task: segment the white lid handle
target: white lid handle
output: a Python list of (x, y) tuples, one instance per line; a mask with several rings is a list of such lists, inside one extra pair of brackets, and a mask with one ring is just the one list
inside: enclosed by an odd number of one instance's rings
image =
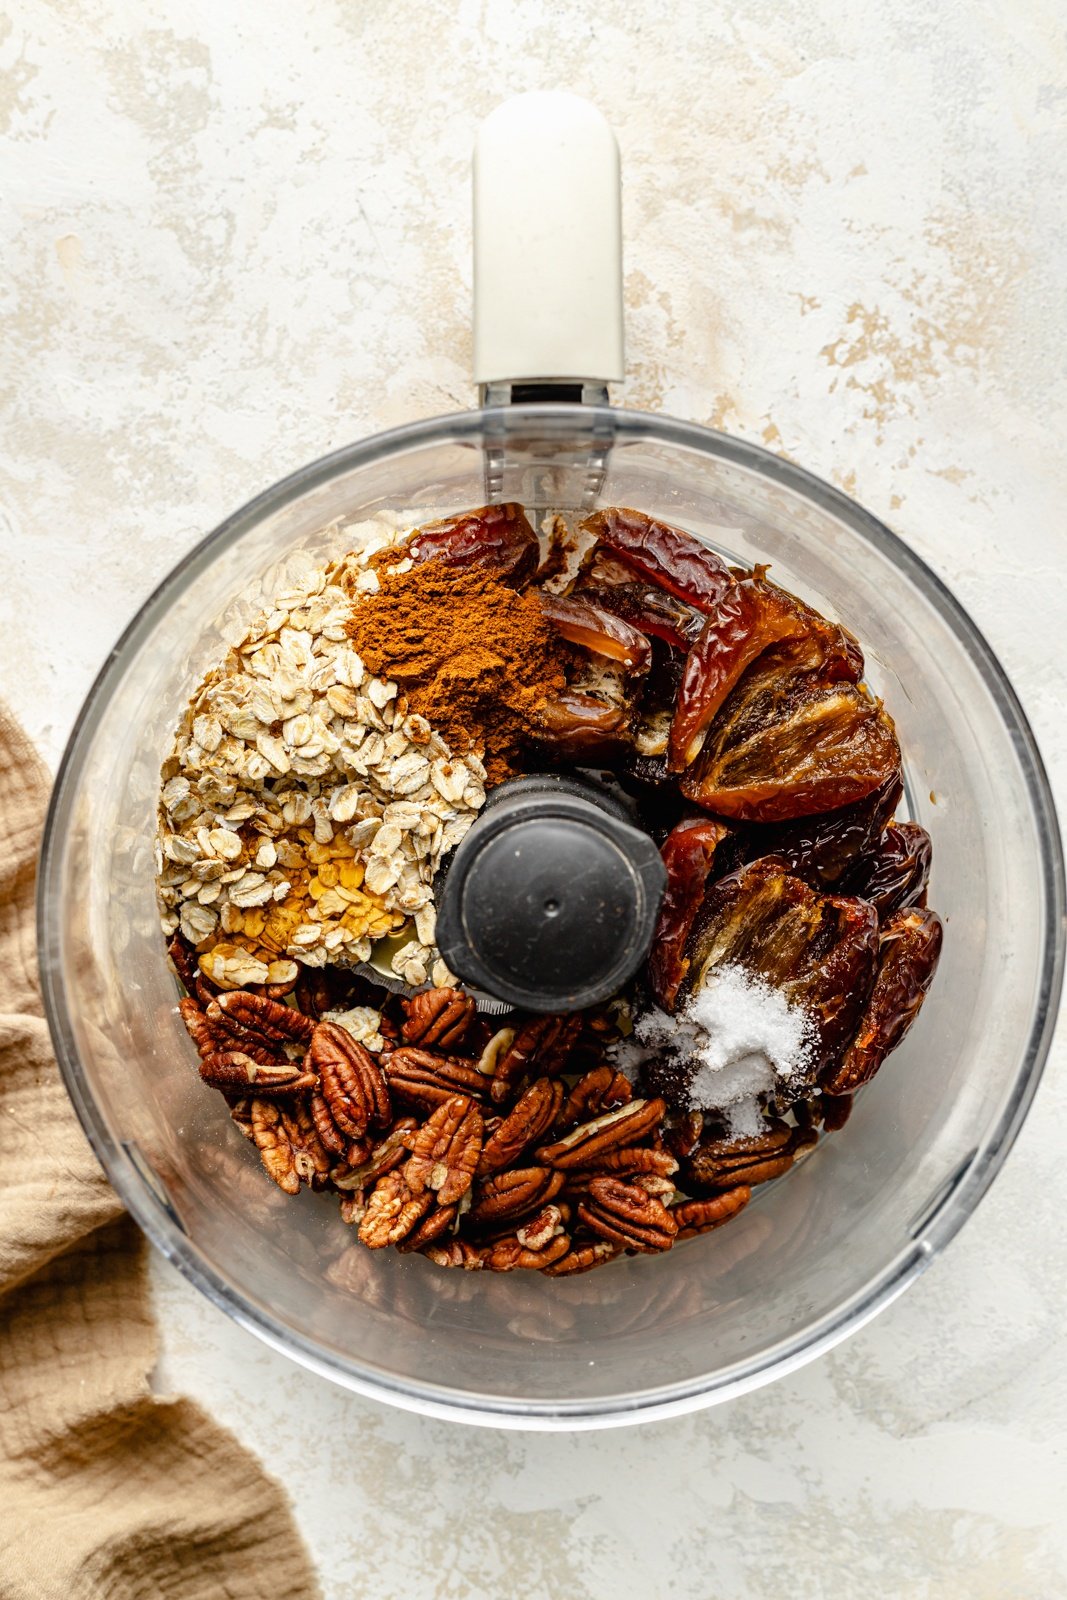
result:
[(600, 382), (622, 381), (624, 371), (619, 151), (614, 134), (601, 113), (584, 99), (563, 91), (540, 91), (516, 96), (497, 107), (481, 124), (474, 150), (474, 376), (476, 383), (561, 379)]

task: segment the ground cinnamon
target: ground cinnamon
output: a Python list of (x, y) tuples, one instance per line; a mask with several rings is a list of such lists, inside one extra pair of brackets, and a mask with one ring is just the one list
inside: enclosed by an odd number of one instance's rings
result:
[(546, 697), (563, 689), (566, 647), (543, 617), (536, 591), (516, 592), (483, 567), (458, 568), (431, 560), (404, 573), (379, 569), (379, 591), (355, 597), (348, 633), (371, 672), (397, 682), (414, 710), (426, 717), (457, 753), (474, 747), (482, 752), (490, 783), (498, 783), (522, 769), (522, 750)]

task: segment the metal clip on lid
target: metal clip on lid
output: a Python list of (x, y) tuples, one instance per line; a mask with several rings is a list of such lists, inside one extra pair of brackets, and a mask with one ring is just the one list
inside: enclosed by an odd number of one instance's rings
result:
[(610, 997), (634, 973), (647, 954), (666, 880), (664, 864), (651, 839), (628, 820), (624, 807), (596, 786), (578, 779), (538, 776), (513, 780), (494, 792), (481, 816), (465, 837), (437, 885), (437, 942), (445, 962), (461, 979), (516, 1007), (537, 1013), (586, 1008)]

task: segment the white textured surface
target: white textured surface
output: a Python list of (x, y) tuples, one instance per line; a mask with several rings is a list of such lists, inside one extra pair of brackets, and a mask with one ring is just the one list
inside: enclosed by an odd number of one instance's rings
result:
[[(660, 407), (764, 441), (843, 485), (893, 524), (953, 584), (993, 642), (1025, 699), (1061, 793), (1067, 772), (1064, 559), (1067, 89), (1063, 8), (1042, 0), (933, 6), (926, 0), (750, 0), (658, 6), (438, 0), (384, 7), (361, 0), (257, 0), (256, 6), (191, 0), (22, 0), (16, 24), (0, 21), (1, 228), (8, 267), (2, 364), (5, 612), (0, 687), (54, 760), (91, 678), (127, 617), (164, 570), (225, 512), (282, 471), (372, 428), (468, 404), (468, 158), (476, 121), (508, 89), (561, 85), (593, 97), (617, 128), (624, 160), (630, 403)], [(1063, 1128), (1067, 1083), (1063, 1042), (1006, 1172), (962, 1236), (911, 1293), (830, 1357), (770, 1389), (693, 1419), (593, 1437), (494, 1436), (416, 1419), (338, 1394), (252, 1342), (157, 1266), (167, 1383), (197, 1393), (267, 1456), (292, 1492), (330, 1597), (705, 1596), (1043, 1600), (1067, 1593), (1067, 1399)]]

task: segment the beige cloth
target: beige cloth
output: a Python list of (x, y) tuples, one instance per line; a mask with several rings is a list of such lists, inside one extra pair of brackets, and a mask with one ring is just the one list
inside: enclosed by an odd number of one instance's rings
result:
[(282, 1490), (234, 1438), (188, 1399), (155, 1400), (146, 1383), (159, 1343), (149, 1304), (145, 1243), (110, 1189), (79, 1128), (54, 1062), (37, 986), (33, 905), (35, 862), (48, 787), (47, 775), (23, 734), (0, 708), (0, 1102), (0, 1600), (268, 1600), (311, 1600), (320, 1593)]

